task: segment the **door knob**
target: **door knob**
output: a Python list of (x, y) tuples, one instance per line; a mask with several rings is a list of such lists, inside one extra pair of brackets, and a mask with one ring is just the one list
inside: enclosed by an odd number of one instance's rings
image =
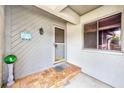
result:
[(57, 46), (57, 44), (53, 44), (55, 45), (56, 48)]

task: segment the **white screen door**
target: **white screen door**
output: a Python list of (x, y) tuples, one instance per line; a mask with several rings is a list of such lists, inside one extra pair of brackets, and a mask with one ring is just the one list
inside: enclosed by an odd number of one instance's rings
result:
[(55, 27), (55, 62), (60, 62), (65, 60), (65, 42), (64, 33), (65, 35), (64, 29), (59, 28)]

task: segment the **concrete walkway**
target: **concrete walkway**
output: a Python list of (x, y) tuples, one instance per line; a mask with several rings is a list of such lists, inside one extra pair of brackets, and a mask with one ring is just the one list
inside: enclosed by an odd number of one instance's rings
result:
[(75, 77), (67, 83), (64, 87), (65, 88), (112, 88), (112, 87), (98, 80), (87, 75), (83, 73), (81, 73)]

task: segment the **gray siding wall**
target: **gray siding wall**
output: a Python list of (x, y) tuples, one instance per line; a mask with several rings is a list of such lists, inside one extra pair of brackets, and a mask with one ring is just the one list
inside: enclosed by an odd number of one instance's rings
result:
[[(48, 13), (46, 16), (46, 13), (39, 13), (43, 11), (38, 11), (34, 9), (30, 9), (24, 6), (6, 6), (6, 52), (5, 50), (6, 55), (10, 54), (14, 54), (16, 55), (18, 59), (16, 63), (15, 64), (14, 69), (15, 79), (17, 79), (28, 75), (35, 72), (38, 72), (47, 68), (53, 65), (54, 55), (54, 29), (53, 29), (55, 25), (65, 28), (66, 26), (65, 22), (56, 18), (52, 18)], [(31, 32), (32, 34), (32, 39), (29, 41), (27, 41), (21, 40), (20, 36), (20, 32), (25, 32), (23, 31)], [(3, 73), (4, 77), (3, 76), (5, 82), (7, 79), (7, 67), (4, 63), (4, 69)], [(41, 35), (39, 33), (39, 28), (42, 27), (43, 27), (44, 33), (45, 34)]]

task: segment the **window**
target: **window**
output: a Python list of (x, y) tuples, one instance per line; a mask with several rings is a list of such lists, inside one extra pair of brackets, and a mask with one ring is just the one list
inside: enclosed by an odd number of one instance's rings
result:
[(121, 51), (121, 41), (120, 43), (121, 39), (120, 41), (121, 37), (120, 39), (121, 33), (121, 13), (120, 13), (113, 15), (99, 20), (86, 24), (84, 24), (84, 48), (98, 49), (103, 50), (114, 50)]
[(85, 33), (84, 38), (84, 47), (87, 48), (92, 48), (96, 49), (97, 47), (97, 22), (98, 21), (87, 24), (84, 25), (84, 35)]

